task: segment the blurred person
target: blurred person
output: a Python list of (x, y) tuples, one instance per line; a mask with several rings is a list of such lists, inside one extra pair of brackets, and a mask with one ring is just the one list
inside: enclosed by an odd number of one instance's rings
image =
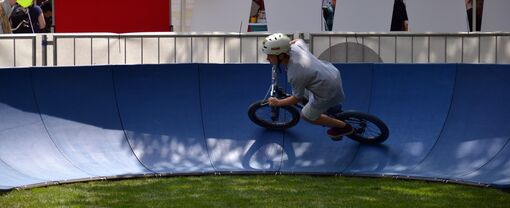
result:
[(0, 0), (0, 25), (0, 34), (8, 34), (12, 33), (11, 28), (10, 22), (9, 21), (9, 17), (13, 8), (14, 5), (16, 5), (16, 0)]
[(45, 18), (42, 11), (41, 7), (33, 3), (32, 6), (29, 7), (29, 13), (32, 21), (33, 31), (35, 33), (40, 33), (42, 29), (44, 29), (46, 26)]
[[(481, 31), (481, 27), (483, 8), (484, 0), (477, 0), (476, 3), (476, 30), (474, 31)], [(472, 31), (473, 31), (472, 25), (473, 19), (473, 0), (465, 0), (467, 16), (468, 20), (469, 30)]]
[(11, 14), (10, 19), (12, 31), (14, 33), (40, 33), (42, 29), (46, 27), (44, 16), (41, 8), (37, 4), (36, 6), (33, 1), (29, 7), (25, 8), (19, 5), (15, 6)]
[(408, 21), (408, 17), (404, 0), (395, 0), (393, 9), (391, 26), (390, 31), (409, 31)]
[(43, 33), (50, 33), (51, 31), (52, 23), (53, 17), (52, 19), (53, 14), (52, 9), (52, 2), (50, 1), (45, 1), (41, 6), (43, 13), (46, 25), (41, 31)]
[(48, 1), (49, 0), (36, 0), (36, 5), (40, 6), (44, 3)]
[(334, 16), (335, 11), (336, 7), (336, 0), (332, 0), (330, 1), (325, 3), (322, 8), (323, 12), (323, 16), (325, 21), (325, 25), (326, 31), (332, 31)]

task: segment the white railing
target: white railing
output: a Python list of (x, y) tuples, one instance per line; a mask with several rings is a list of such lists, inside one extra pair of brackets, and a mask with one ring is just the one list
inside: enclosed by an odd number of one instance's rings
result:
[(322, 33), (320, 34), (310, 34), (311, 44), (311, 49), (315, 55), (325, 60), (342, 63), (359, 62), (407, 63), (477, 63), (510, 64), (510, 33), (410, 33)]
[(266, 57), (260, 53), (261, 49), (261, 40), (269, 34), (264, 33), (250, 34), (224, 33), (210, 34), (176, 33), (141, 33), (139, 34), (123, 34), (119, 35), (111, 34), (57, 34), (53, 35), (53, 63), (60, 66), (65, 65), (130, 64), (187, 63), (257, 63), (264, 62)]
[[(123, 34), (101, 33), (56, 34), (18, 35), (0, 35), (0, 67), (53, 66), (129, 64), (190, 63), (267, 63), (265, 55), (261, 53), (261, 42), (269, 33), (143, 33)], [(306, 39), (312, 52), (322, 59), (337, 63), (372, 63), (376, 62), (393, 63), (479, 63), (510, 64), (510, 33), (449, 33), (445, 34), (433, 33), (325, 33), (303, 34), (295, 34)]]
[(7, 67), (30, 66), (35, 66), (37, 58), (37, 45), (36, 36), (32, 35), (15, 35), (17, 36), (9, 35), (0, 35), (0, 67)]

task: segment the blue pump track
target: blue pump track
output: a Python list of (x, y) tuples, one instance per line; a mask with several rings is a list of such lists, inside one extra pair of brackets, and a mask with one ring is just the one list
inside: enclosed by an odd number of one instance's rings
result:
[(0, 69), (0, 191), (82, 181), (154, 176), (224, 174), (304, 174), (388, 177), (460, 183), (501, 188), (510, 188), (510, 65), (430, 64), (339, 64), (347, 97), (343, 108), (368, 112), (382, 118), (390, 128), (390, 137), (384, 144), (372, 146), (362, 145), (348, 139), (337, 142), (330, 140), (325, 133), (326, 129), (302, 121), (294, 128), (283, 131), (269, 131), (253, 124), (247, 116), (247, 108), (252, 102), (264, 98), (270, 83), (270, 66), (265, 64), (170, 64), (166, 65), (139, 65)]

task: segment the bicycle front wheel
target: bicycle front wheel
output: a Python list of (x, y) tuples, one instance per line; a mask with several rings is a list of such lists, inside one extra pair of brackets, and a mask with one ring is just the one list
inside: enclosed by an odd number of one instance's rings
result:
[(262, 100), (251, 104), (248, 110), (248, 115), (251, 121), (260, 126), (269, 129), (278, 130), (290, 128), (294, 126), (299, 122), (300, 116), (300, 112), (295, 108), (291, 106), (287, 106), (275, 107), (269, 105), (266, 100)]

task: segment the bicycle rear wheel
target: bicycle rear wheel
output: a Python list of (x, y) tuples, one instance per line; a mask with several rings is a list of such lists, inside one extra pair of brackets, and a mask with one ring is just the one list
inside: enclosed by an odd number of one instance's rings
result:
[(248, 111), (248, 115), (251, 121), (258, 125), (268, 129), (278, 130), (290, 128), (296, 125), (300, 118), (300, 112), (295, 108), (291, 106), (271, 107), (267, 102), (267, 100), (262, 100), (254, 103), (250, 105)]
[(337, 118), (351, 125), (355, 129), (353, 133), (346, 136), (354, 140), (364, 144), (379, 144), (383, 142), (388, 139), (389, 133), (389, 129), (383, 121), (376, 117), (372, 115), (366, 113), (354, 111), (346, 111), (337, 115)]

